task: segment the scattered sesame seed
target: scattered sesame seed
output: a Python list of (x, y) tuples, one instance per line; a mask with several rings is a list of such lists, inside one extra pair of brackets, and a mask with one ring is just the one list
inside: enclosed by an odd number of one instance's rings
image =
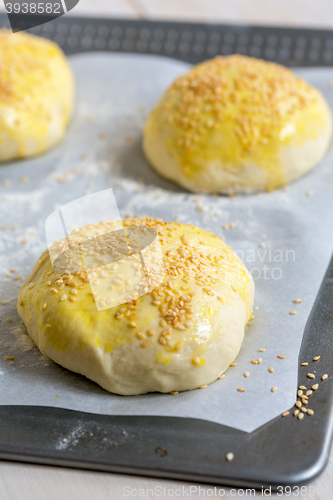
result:
[(300, 388), (298, 389), (304, 390), (308, 389), (303, 385), (302, 385), (298, 387)]
[(267, 370), (271, 373), (275, 372), (273, 371), (275, 370), (271, 367)]
[(304, 413), (307, 413), (307, 408), (303, 407), (301, 407), (301, 411)]
[(302, 404), (306, 405), (307, 403), (308, 405), (308, 400), (303, 398), (302, 399)]
[(258, 361), (254, 359), (252, 359), (251, 362), (253, 364), (258, 364)]
[(312, 386), (312, 390), (314, 390), (314, 391), (318, 389), (319, 385), (320, 384), (315, 384)]
[(237, 363), (232, 363), (228, 366), (232, 367), (236, 366)]
[(303, 413), (299, 413), (297, 416), (298, 419), (301, 420), (303, 419), (304, 415)]
[(207, 387), (207, 384), (204, 384), (200, 386), (199, 389), (203, 389)]
[(247, 377), (249, 376), (249, 372), (247, 370), (244, 374), (244, 377), (248, 378)]
[(67, 297), (67, 296), (68, 295), (64, 294), (60, 297), (60, 301), (64, 301)]
[(312, 390), (308, 390), (306, 393), (306, 396), (309, 396), (314, 393), (313, 392)]
[(273, 386), (275, 387), (272, 387), (271, 392), (276, 392), (277, 388), (277, 386)]
[[(70, 301), (75, 302), (76, 301), (76, 297), (75, 297), (71, 295), (70, 294), (69, 299)], [(105, 307), (105, 303), (101, 303), (102, 307)]]
[(43, 307), (42, 305), (42, 310), (46, 310), (48, 304), (46, 303), (44, 303)]
[(179, 391), (172, 391), (171, 390), (170, 395), (175, 395), (179, 393)]
[(302, 364), (301, 362), (301, 366), (308, 366), (308, 363), (307, 362), (303, 362)]
[(296, 300), (295, 298), (293, 302), (296, 303), (302, 303), (302, 299), (296, 298)]
[(314, 415), (314, 410), (310, 409), (307, 409), (308, 416), (309, 415), (311, 416)]
[(315, 356), (313, 359), (313, 361), (318, 361), (320, 358), (320, 356)]
[(228, 452), (230, 453), (227, 453), (226, 458), (227, 461), (232, 461), (234, 458), (234, 454), (232, 452)]
[(299, 397), (303, 395), (303, 390), (298, 390), (297, 395)]
[(297, 315), (298, 313), (298, 311), (292, 311), (288, 314), (293, 315)]
[(315, 375), (311, 373), (308, 373), (307, 376), (308, 378), (313, 379), (315, 378)]
[(326, 380), (328, 377), (327, 373), (326, 375), (325, 373), (321, 378), (322, 380)]
[(57, 289), (53, 288), (52, 289), (51, 287), (50, 292), (54, 293), (58, 293)]
[(278, 355), (277, 357), (280, 359), (285, 359), (285, 355)]
[(46, 324), (46, 328), (51, 328), (51, 325), (50, 324)]
[(200, 365), (200, 358), (196, 357), (198, 358), (195, 358), (192, 360), (195, 365)]
[(156, 332), (154, 330), (150, 329), (148, 331), (147, 329), (147, 334), (150, 336), (154, 336)]
[(137, 328), (137, 324), (136, 323), (132, 321), (132, 322), (129, 323), (129, 327), (130, 326), (133, 328)]
[(17, 281), (22, 279), (24, 277), (22, 275), (19, 275), (15, 276), (14, 280), (16, 280)]
[(141, 343), (141, 347), (144, 348), (148, 347), (149, 343), (149, 341), (147, 340)]
[(6, 318), (7, 322), (11, 323), (12, 322), (11, 318), (8, 317)]
[(30, 289), (32, 289), (34, 287), (34, 283), (31, 282), (28, 287)]
[(146, 338), (145, 334), (142, 332), (138, 332), (135, 334), (138, 339), (142, 340)]
[(288, 416), (289, 415), (289, 411), (285, 411), (282, 415), (284, 417)]
[(262, 362), (262, 358), (258, 358), (258, 363), (261, 364)]
[(301, 401), (297, 401), (295, 404), (295, 405), (297, 408), (301, 408), (302, 404)]
[(259, 352), (265, 352), (266, 349), (265, 348), (261, 348), (260, 347)]
[(15, 357), (13, 356), (6, 356), (6, 360), (10, 360), (11, 361), (15, 359)]
[(245, 392), (245, 389), (241, 387), (238, 387), (237, 391), (238, 390), (240, 392)]
[(300, 410), (298, 409), (294, 411), (293, 415), (296, 416), (300, 413)]

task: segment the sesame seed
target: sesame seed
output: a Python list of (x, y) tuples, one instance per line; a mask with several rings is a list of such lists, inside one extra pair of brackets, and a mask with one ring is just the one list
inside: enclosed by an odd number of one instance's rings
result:
[(149, 341), (147, 340), (141, 343), (141, 347), (144, 348), (148, 347), (149, 343)]
[(204, 384), (200, 386), (199, 389), (203, 389), (207, 387), (207, 384)]
[(142, 332), (137, 332), (136, 335), (138, 339), (142, 340), (146, 338), (145, 334)]
[(130, 322), (129, 325), (130, 326), (133, 328), (137, 328), (137, 324), (134, 322)]
[(314, 391), (318, 389), (319, 385), (320, 384), (315, 384), (312, 386), (312, 390), (314, 390)]
[(311, 373), (308, 373), (307, 376), (308, 378), (313, 379), (315, 378), (315, 375)]
[(67, 297), (67, 296), (68, 295), (64, 294), (60, 297), (60, 301), (64, 301)]
[(301, 411), (304, 413), (307, 413), (307, 408), (303, 407), (301, 407)]
[(280, 359), (285, 359), (285, 355), (278, 355), (277, 357)]
[(265, 352), (266, 349), (265, 348), (261, 348), (260, 347), (259, 352)]
[(240, 392), (245, 392), (245, 389), (241, 387), (238, 387), (237, 391), (238, 390)]
[(253, 364), (258, 364), (258, 361), (254, 359), (252, 359), (251, 362)]
[(314, 410), (310, 409), (307, 409), (308, 416), (309, 415), (311, 416), (314, 415)]
[(7, 317), (6, 320), (7, 322), (11, 323), (12, 322), (11, 318)]
[(295, 404), (295, 405), (297, 408), (301, 408), (302, 404), (301, 401), (297, 401)]
[(301, 362), (301, 366), (308, 366), (308, 363), (307, 362), (303, 362), (302, 364)]
[(154, 330), (150, 329), (148, 331), (147, 329), (147, 334), (150, 336), (154, 336), (156, 332)]
[(318, 361), (320, 358), (320, 356), (315, 356), (313, 359), (313, 361)]
[(42, 305), (42, 310), (46, 310), (48, 304), (46, 303), (44, 303), (43, 307)]
[(327, 373), (326, 375), (325, 373), (321, 378), (322, 380), (326, 380), (328, 377)]
[(275, 370), (271, 367), (267, 370), (271, 373), (275, 372), (273, 371)]
[(228, 452), (230, 453), (227, 453), (226, 458), (227, 461), (232, 461), (234, 458), (234, 454), (232, 452)]
[(159, 343), (163, 345), (166, 345), (167, 342), (164, 336), (160, 336), (159, 339)]
[(34, 287), (34, 283), (31, 282), (28, 287), (30, 289), (32, 289)]
[(302, 396), (303, 392), (303, 390), (299, 390), (297, 393), (298, 397)]
[(282, 415), (284, 417), (288, 416), (289, 415), (289, 411), (285, 411)]
[(179, 393), (179, 391), (172, 391), (171, 390), (170, 395), (175, 395)]
[(232, 367), (236, 366), (237, 363), (232, 363), (228, 366)]
[(249, 372), (247, 370), (244, 374), (244, 377), (248, 378), (247, 377), (249, 376)]
[[(76, 297), (75, 297), (71, 295), (70, 294), (69, 299), (70, 301), (74, 302), (76, 301)], [(103, 300), (101, 303), (102, 307), (105, 307), (105, 303), (103, 303)]]
[(302, 299), (296, 298), (295, 300), (294, 298), (294, 303), (302, 303)]
[(223, 373), (217, 378), (220, 380), (225, 377), (225, 374)]
[(299, 420), (302, 420), (304, 416), (304, 414), (303, 413), (299, 413), (297, 417)]
[(53, 288), (52, 289), (51, 287), (50, 292), (54, 293), (58, 293), (57, 289)]
[(288, 314), (293, 315), (297, 315), (298, 313), (298, 311), (292, 311)]
[(300, 410), (298, 409), (294, 411), (293, 415), (296, 416), (300, 413)]
[(302, 385), (298, 387), (300, 388), (298, 389), (304, 390), (308, 389), (303, 385)]
[(161, 319), (160, 322), (160, 326), (165, 327), (167, 324), (165, 320), (163, 319)]
[(308, 405), (308, 400), (303, 398), (302, 399), (302, 404), (306, 405), (307, 403)]
[(69, 292), (73, 295), (77, 295), (77, 290), (75, 289), (73, 289)]
[(46, 324), (46, 328), (51, 328), (51, 325), (50, 324)]
[(47, 281), (46, 285), (47, 284), (49, 286), (53, 283), (51, 281)]
[(262, 358), (258, 358), (258, 363), (261, 364), (262, 362)]
[(312, 390), (308, 390), (306, 393), (306, 396), (309, 396), (314, 393), (313, 392)]
[(13, 356), (6, 356), (6, 360), (11, 360), (11, 361), (15, 359), (15, 357)]
[(195, 358), (192, 360), (195, 365), (200, 365), (200, 358), (196, 357), (198, 358)]
[(275, 392), (277, 390), (277, 386), (273, 386), (275, 387), (272, 387), (271, 392)]

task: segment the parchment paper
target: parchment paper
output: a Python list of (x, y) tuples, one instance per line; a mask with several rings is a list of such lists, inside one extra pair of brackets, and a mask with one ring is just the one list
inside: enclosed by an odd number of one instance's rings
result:
[[(37, 158), (0, 165), (0, 190), (1, 226), (11, 226), (0, 230), (0, 303), (0, 319), (0, 405), (44, 405), (111, 415), (157, 415), (199, 418), (251, 432), (291, 407), (296, 399), (299, 350), (305, 325), (330, 258), (333, 247), (333, 153), (332, 148), (320, 166), (290, 186), (289, 190), (230, 198), (222, 196), (200, 196), (188, 193), (157, 175), (144, 159), (140, 145), (143, 124), (149, 111), (173, 79), (188, 68), (187, 64), (155, 56), (119, 55), (94, 53), (75, 56), (70, 59), (76, 76), (77, 90), (76, 112), (65, 140), (53, 150)], [(185, 223), (192, 223), (212, 230), (237, 251), (253, 274), (256, 284), (255, 319), (246, 330), (245, 339), (235, 367), (229, 369), (225, 377), (202, 390), (196, 390), (174, 396), (157, 394), (129, 397), (116, 396), (108, 393), (92, 382), (61, 367), (43, 357), (32, 343), (16, 311), (17, 292), (46, 245), (44, 224), (47, 217), (58, 207), (83, 196), (109, 187), (113, 188), (121, 215), (148, 215)], [(303, 69), (296, 72), (321, 89), (333, 108), (333, 71), (329, 69)], [(321, 375), (319, 361), (308, 367), (318, 380)], [(252, 365), (250, 359), (262, 357), (262, 364)], [(319, 344), (313, 355), (320, 355), (322, 348)], [(292, 303), (297, 296), (304, 301), (300, 304)], [(222, 228), (232, 221), (235, 227), (228, 229)], [(15, 361), (6, 361), (5, 356), (15, 356)], [(245, 393), (237, 392), (239, 385), (246, 389)], [(299, 313), (293, 316), (288, 313), (296, 309)], [(243, 375), (245, 370), (251, 373), (247, 379)], [(272, 386), (277, 386), (277, 392), (271, 392)], [(275, 373), (267, 372), (271, 365)], [(282, 353), (286, 359), (277, 359)]]

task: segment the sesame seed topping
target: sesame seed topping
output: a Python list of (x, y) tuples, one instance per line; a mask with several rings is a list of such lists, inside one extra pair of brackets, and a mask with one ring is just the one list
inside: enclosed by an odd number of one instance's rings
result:
[(262, 362), (262, 358), (258, 358), (258, 363), (261, 364)]
[(326, 380), (328, 377), (327, 373), (326, 375), (325, 373), (321, 378), (322, 380)]
[(247, 370), (244, 374), (244, 377), (248, 378), (247, 377), (249, 376), (249, 372)]
[(311, 373), (308, 373), (307, 376), (308, 378), (313, 379), (315, 378), (315, 375)]
[(199, 389), (203, 389), (207, 387), (207, 384), (204, 384), (200, 386)]
[(11, 361), (15, 359), (15, 357), (13, 356), (6, 356), (6, 360), (10, 360)]
[(6, 320), (9, 324), (10, 323), (12, 322), (11, 318), (7, 317)]
[(171, 391), (170, 393), (171, 395), (175, 395), (179, 393), (179, 391)]
[[(76, 297), (75, 297), (71, 295), (70, 294), (69, 299), (70, 301), (75, 302), (76, 301)], [(102, 306), (103, 308), (103, 303)], [(104, 305), (105, 307), (105, 304)]]
[(308, 390), (306, 393), (306, 396), (309, 396), (314, 393), (313, 392), (312, 390)]
[(226, 458), (227, 461), (232, 461), (234, 458), (234, 454), (232, 452), (228, 452), (230, 453), (227, 453)]
[(284, 417), (288, 416), (289, 415), (289, 411), (285, 411), (282, 415)]
[(310, 409), (307, 409), (308, 416), (309, 415), (311, 416), (314, 415), (314, 410)]
[(297, 408), (301, 408), (302, 404), (301, 401), (297, 401), (295, 404), (295, 405)]
[(141, 347), (144, 348), (148, 347), (149, 343), (148, 339), (147, 341), (146, 339), (145, 341), (141, 343)]
[(273, 371), (275, 370), (271, 367), (267, 370), (271, 373), (275, 372)]
[(307, 408), (303, 407), (301, 407), (301, 411), (304, 413), (307, 413)]
[(313, 361), (318, 361), (320, 358), (320, 356), (315, 356), (313, 359)]
[(245, 392), (245, 389), (241, 387), (238, 387), (237, 391), (238, 390), (240, 392)]
[(32, 289), (34, 287), (34, 283), (32, 282), (31, 282), (28, 287), (30, 289)]
[(304, 415), (303, 413), (299, 413), (297, 416), (298, 419), (301, 420), (303, 419)]
[(54, 293), (58, 293), (57, 289), (53, 288), (52, 289), (51, 287), (50, 292)]
[(297, 315), (298, 313), (298, 311), (292, 311), (288, 314), (293, 315)]
[(312, 386), (312, 390), (314, 390), (314, 391), (318, 389), (319, 385), (320, 384), (315, 384)]
[(150, 329), (148, 331), (147, 329), (147, 334), (150, 336), (154, 336), (156, 332), (154, 330)]
[(196, 357), (198, 358), (195, 358), (192, 360), (195, 365), (200, 365), (200, 358)]
[(253, 364), (258, 364), (258, 361), (254, 359), (252, 359), (251, 362)]
[(296, 298), (295, 300), (294, 298), (294, 303), (302, 303), (302, 299)]
[(265, 348), (261, 348), (260, 347), (259, 352), (265, 352), (266, 349)]
[(297, 395), (299, 397), (303, 395), (303, 390), (298, 390)]
[(276, 392), (277, 388), (277, 386), (275, 386), (271, 388), (271, 392)]
[(44, 303), (43, 307), (42, 305), (42, 310), (46, 310), (48, 304), (46, 303)]
[(308, 366), (308, 363), (307, 362), (303, 362), (302, 364), (301, 362), (301, 366)]
[(228, 366), (232, 367), (236, 366), (237, 363), (232, 363)]
[(285, 359), (285, 355), (278, 355), (277, 357), (280, 359)]
[(293, 414), (295, 416), (297, 416), (300, 412), (300, 410), (298, 409), (294, 411)]
[(308, 389), (303, 385), (302, 385), (298, 387), (300, 388), (298, 389), (304, 390)]

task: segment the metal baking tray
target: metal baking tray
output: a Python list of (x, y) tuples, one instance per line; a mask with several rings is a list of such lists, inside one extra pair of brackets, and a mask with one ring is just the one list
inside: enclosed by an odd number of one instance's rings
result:
[[(304, 420), (301, 426), (295, 418), (277, 418), (249, 434), (224, 426), (201, 420), (165, 417), (129, 416), (106, 416), (54, 408), (30, 406), (0, 406), (0, 455), (2, 459), (126, 473), (242, 487), (293, 486), (311, 481), (323, 470), (328, 461), (332, 438), (333, 415), (332, 410), (333, 389), (329, 379), (313, 402), (314, 417)], [(66, 16), (27, 31), (55, 40), (67, 54), (91, 51), (110, 51), (158, 54), (195, 63), (218, 54), (241, 53), (281, 63), (287, 66), (331, 66), (333, 62), (333, 31), (240, 26), (214, 25), (87, 18)], [(306, 326), (300, 353), (300, 361), (311, 361), (315, 346), (322, 346), (321, 366), (326, 373), (332, 376), (333, 322), (333, 263), (332, 259)], [(306, 382), (306, 372), (302, 367), (299, 371), (299, 385)], [(7, 15), (0, 15), (0, 26), (9, 27)], [(232, 462), (226, 461), (225, 454), (231, 451), (236, 455)], [(67, 442), (66, 448), (59, 446), (59, 442)]]

